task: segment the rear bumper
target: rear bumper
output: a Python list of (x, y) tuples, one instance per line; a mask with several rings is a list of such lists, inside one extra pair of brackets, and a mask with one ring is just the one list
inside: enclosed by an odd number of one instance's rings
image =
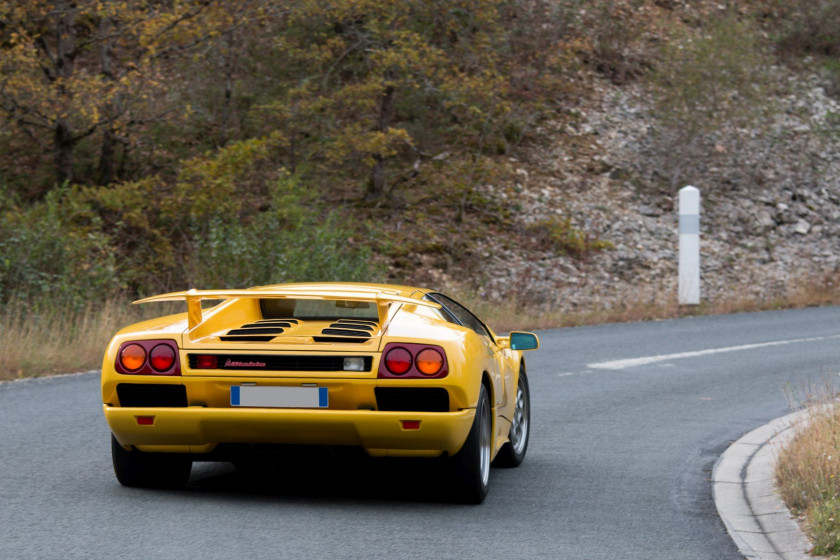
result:
[[(453, 412), (389, 412), (365, 410), (329, 410), (189, 407), (185, 408), (161, 408), (117, 407), (103, 405), (106, 420), (118, 441), (125, 446), (137, 446), (145, 451), (207, 453), (220, 443), (252, 443), (360, 446), (373, 455), (434, 455), (443, 452), (454, 454), (461, 448), (470, 430), (475, 414), (474, 408)], [(419, 421), (419, 429), (404, 429), (402, 421)], [(139, 416), (154, 417), (152, 425), (138, 425)]]

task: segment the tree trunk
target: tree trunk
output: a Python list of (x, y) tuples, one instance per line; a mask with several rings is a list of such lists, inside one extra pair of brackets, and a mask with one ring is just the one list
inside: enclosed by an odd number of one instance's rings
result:
[(233, 97), (234, 89), (234, 74), (236, 62), (235, 53), (236, 46), (234, 32), (235, 31), (231, 30), (226, 35), (225, 40), (227, 51), (224, 67), (224, 98), (222, 112), (222, 145), (226, 144), (229, 138), (230, 123), (233, 116), (234, 108), (234, 101)]
[(73, 179), (73, 151), (75, 143), (72, 134), (67, 125), (63, 120), (58, 120), (55, 125), (54, 130), (54, 154), (57, 184), (72, 183)]
[(103, 134), (97, 176), (99, 185), (107, 185), (113, 182), (115, 174), (115, 161), (117, 137), (111, 127), (105, 129)]
[[(374, 154), (373, 157), (375, 163), (371, 171), (365, 198), (367, 200), (376, 200), (380, 199), (385, 195), (386, 187), (384, 172), (384, 157), (380, 154)], [(387, 132), (390, 127), (394, 93), (394, 86), (388, 85), (383, 92), (376, 130), (380, 132)]]
[[(115, 158), (117, 138), (112, 124), (108, 124), (105, 129), (102, 136), (102, 142), (97, 173), (97, 183), (101, 185), (109, 184), (114, 181), (115, 165)], [(99, 36), (101, 41), (100, 50), (100, 62), (102, 75), (110, 81), (116, 81), (113, 65), (114, 54), (113, 50), (114, 44), (113, 39), (107, 38), (114, 27), (113, 20), (109, 18), (102, 18), (99, 24)], [(119, 110), (119, 95), (117, 95), (111, 104), (110, 110), (116, 115)]]
[[(74, 75), (74, 64), (76, 55), (75, 6), (73, 2), (63, 1), (56, 4), (56, 48), (54, 77), (65, 81)], [(53, 125), (54, 137), (54, 154), (57, 184), (71, 183), (74, 179), (73, 172), (73, 152), (76, 141), (68, 124), (63, 118), (57, 118)], [(61, 81), (57, 91), (63, 97), (71, 95), (66, 90)]]

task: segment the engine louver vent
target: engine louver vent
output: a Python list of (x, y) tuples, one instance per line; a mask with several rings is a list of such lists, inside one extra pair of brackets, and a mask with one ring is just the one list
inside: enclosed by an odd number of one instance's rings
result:
[(320, 336), (313, 337), (314, 342), (333, 343), (364, 343), (372, 338), (372, 334), (379, 326), (377, 322), (361, 319), (339, 319), (327, 328), (323, 329)]
[(241, 328), (232, 330), (227, 333), (229, 336), (238, 335), (251, 335), (255, 334), (260, 335), (275, 334), (282, 334), (284, 331), (284, 329), (279, 327), (267, 327), (263, 328)]
[(230, 330), (224, 335), (219, 337), (222, 341), (239, 342), (268, 342), (278, 335), (284, 333), (286, 328), (290, 328), (298, 322), (295, 320), (262, 320), (255, 322), (246, 324), (239, 328)]
[(326, 335), (343, 336), (351, 337), (370, 338), (371, 334), (367, 331), (351, 329), (340, 328), (327, 328), (322, 330), (322, 334)]
[(330, 328), (340, 328), (356, 330), (361, 330), (371, 332), (376, 328), (372, 325), (361, 323), (338, 322), (330, 325)]
[(351, 324), (368, 325), (374, 327), (378, 327), (378, 322), (372, 320), (362, 319), (337, 319), (337, 323), (347, 324)]

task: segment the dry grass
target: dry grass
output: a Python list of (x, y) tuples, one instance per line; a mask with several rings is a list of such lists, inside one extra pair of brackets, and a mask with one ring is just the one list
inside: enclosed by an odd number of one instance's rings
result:
[(132, 323), (161, 314), (161, 307), (149, 306), (132, 306), (128, 301), (111, 300), (102, 302), (90, 302), (85, 308), (74, 310), (62, 307), (53, 307), (43, 310), (37, 310), (30, 306), (11, 304), (0, 311), (0, 372), (0, 380), (93, 370), (100, 367), (107, 343), (117, 330)]
[(497, 332), (528, 329), (534, 330), (620, 322), (634, 322), (667, 319), (689, 316), (724, 314), (835, 305), (840, 305), (840, 287), (830, 277), (817, 281), (794, 282), (795, 286), (782, 296), (769, 299), (752, 298), (735, 295), (712, 302), (705, 302), (697, 306), (679, 306), (675, 290), (642, 289), (622, 301), (606, 301), (583, 310), (563, 311), (557, 309), (533, 308), (513, 298), (500, 303), (479, 299), (473, 294), (455, 294), (456, 298), (472, 310)]
[[(181, 311), (183, 306), (171, 305), (131, 306), (127, 300), (116, 299), (89, 303), (85, 308), (74, 311), (60, 305), (35, 312), (32, 306), (9, 304), (0, 311), (0, 380), (99, 369), (106, 344), (117, 330), (132, 323), (148, 318)], [(456, 298), (472, 309), (498, 333), (514, 330), (532, 330), (620, 322), (631, 322), (674, 318), (693, 315), (705, 315), (836, 304), (840, 304), (840, 289), (831, 282), (805, 283), (784, 297), (771, 300), (759, 300), (735, 297), (688, 308), (680, 307), (673, 292), (641, 289), (632, 297), (622, 301), (606, 300), (585, 310), (564, 311), (555, 308), (535, 307), (513, 297), (500, 303), (480, 299), (473, 293), (452, 293)]]
[(790, 508), (803, 514), (814, 546), (814, 553), (820, 555), (838, 555), (833, 558), (840, 558), (840, 404), (835, 403), (814, 407), (810, 422), (780, 454), (776, 474), (778, 486), (785, 501)]

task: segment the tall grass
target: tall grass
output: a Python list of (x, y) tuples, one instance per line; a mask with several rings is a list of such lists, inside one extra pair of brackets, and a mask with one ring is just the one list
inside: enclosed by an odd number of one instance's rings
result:
[(57, 305), (24, 305), (19, 302), (12, 302), (0, 310), (0, 379), (4, 380), (27, 377), (92, 370), (100, 367), (107, 343), (117, 330), (132, 323), (167, 313), (159, 306), (132, 306), (128, 300), (112, 299), (77, 307)]
[(679, 306), (675, 288), (661, 288), (653, 286), (640, 287), (624, 298), (608, 297), (580, 309), (572, 310), (564, 309), (563, 301), (554, 305), (532, 305), (528, 300), (514, 295), (501, 302), (490, 301), (475, 292), (462, 289), (453, 290), (453, 297), (471, 309), (495, 331), (500, 333), (512, 330), (557, 328), (609, 323), (657, 320), (699, 315), (711, 315), (833, 305), (840, 305), (840, 285), (830, 277), (811, 280), (805, 279), (792, 280), (790, 287), (786, 292), (770, 298), (750, 297), (736, 294), (704, 302), (697, 306)]
[[(45, 300), (24, 304), (19, 300), (0, 307), (0, 380), (99, 369), (106, 344), (116, 331), (132, 323), (150, 318), (183, 311), (183, 304), (132, 306), (127, 298), (113, 297), (81, 305)], [(795, 289), (776, 299), (726, 298), (689, 308), (679, 306), (673, 290), (658, 290), (652, 287), (639, 289), (623, 300), (613, 297), (575, 311), (564, 310), (562, 302), (552, 305), (535, 305), (525, 297), (513, 295), (500, 302), (489, 301), (475, 292), (461, 288), (443, 289), (471, 309), (498, 333), (514, 330), (534, 330), (616, 322), (627, 322), (675, 318), (688, 315), (705, 315), (836, 304), (840, 304), (840, 288), (832, 282), (798, 282)]]
[(832, 557), (840, 559), (840, 405), (834, 403), (813, 408), (809, 424), (800, 431), (790, 445), (780, 453), (776, 474), (778, 487), (784, 500), (790, 508), (803, 513), (814, 546), (813, 553), (819, 555), (838, 555)]

